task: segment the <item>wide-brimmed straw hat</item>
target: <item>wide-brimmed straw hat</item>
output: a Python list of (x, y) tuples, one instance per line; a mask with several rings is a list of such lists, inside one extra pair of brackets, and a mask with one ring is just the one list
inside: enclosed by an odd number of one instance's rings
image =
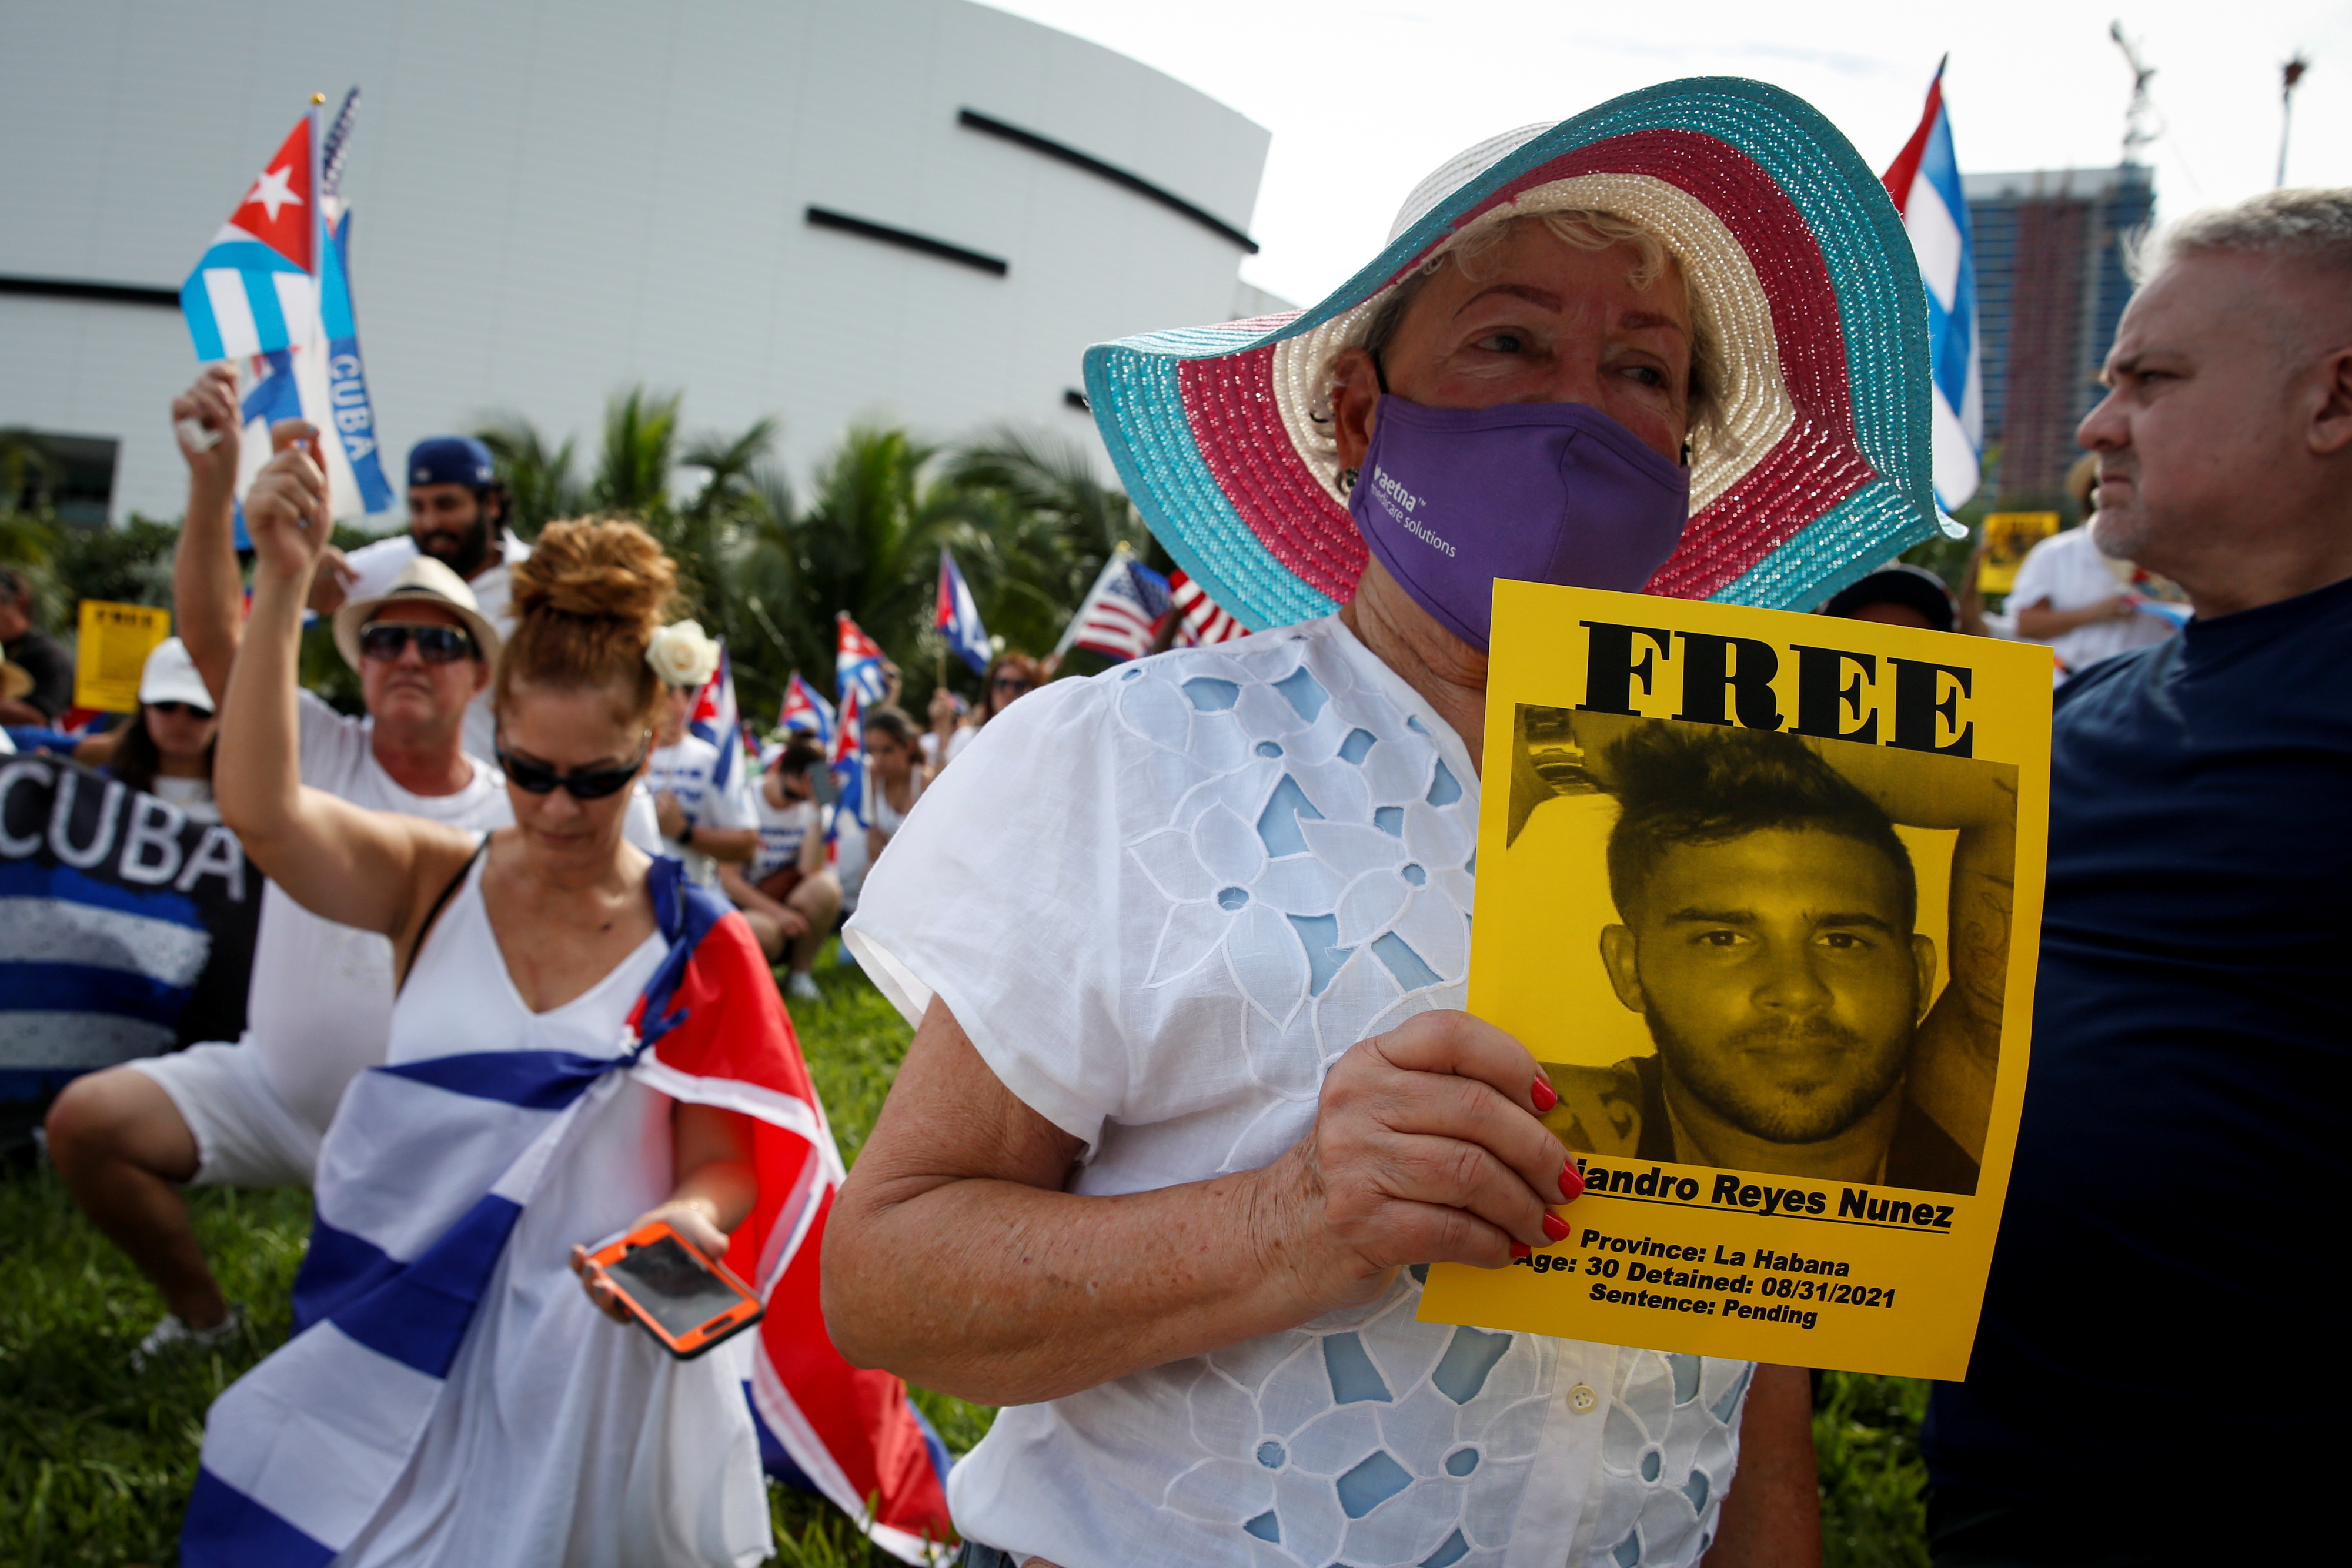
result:
[(473, 636), (485, 665), (495, 667), (501, 641), (493, 624), (480, 612), (477, 598), (467, 581), (438, 559), (420, 553), (407, 563), (384, 594), (346, 602), (334, 613), (333, 629), (336, 646), (354, 670), (362, 666), (359, 630), (386, 604), (410, 601), (443, 604), (455, 611)]
[(1403, 204), (1385, 250), (1327, 298), (1301, 313), (1133, 337), (1087, 350), (1087, 392), (1117, 469), (1170, 555), (1222, 606), (1258, 631), (1328, 614), (1352, 595), (1367, 553), (1347, 507), (1326, 391), (1330, 362), (1362, 334), (1388, 293), (1481, 219), (1571, 209), (1612, 211), (1657, 232), (1682, 264), (1697, 327), (1717, 345), (1711, 415), (1692, 431), (1692, 517), (1678, 548), (1646, 586), (1654, 593), (1783, 608), (1809, 607), (1936, 529), (1930, 476), (1929, 355), (1924, 292), (1910, 241), (1884, 188), (1843, 137), (1807, 103), (1767, 83), (1697, 78), (1636, 91), (1565, 121), (1515, 130), (1469, 149), (1426, 178)]

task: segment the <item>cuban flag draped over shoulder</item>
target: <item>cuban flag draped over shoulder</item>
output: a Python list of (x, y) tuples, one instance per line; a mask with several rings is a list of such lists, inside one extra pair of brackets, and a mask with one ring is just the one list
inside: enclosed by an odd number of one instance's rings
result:
[(278, 419), (303, 418), (334, 438), (321, 442), (331, 484), (331, 513), (339, 518), (389, 510), (395, 497), (381, 468), (376, 423), (360, 353), (347, 269), (350, 215), (337, 191), (343, 154), (357, 100), (355, 89), (323, 140), (316, 108), (304, 116), (265, 165), (182, 287), (181, 302), (198, 360), (237, 362), (244, 432), (237, 491), (240, 497), (270, 454), (268, 426)]
[[(745, 1387), (769, 1472), (819, 1489), (896, 1556), (920, 1563), (949, 1535), (944, 1452), (894, 1376), (850, 1368), (826, 1334), (818, 1297), (822, 1231), (845, 1170), (764, 959), (742, 922), (667, 860), (655, 862), (650, 890), (667, 951), (634, 1006), (614, 1057), (525, 1049), (402, 1061), (365, 1071), (348, 1092), (321, 1161), (312, 1244), (294, 1285), (295, 1334), (215, 1402), (184, 1526), (181, 1560), (189, 1568), (321, 1568), (370, 1528), (401, 1486), (478, 1315), (499, 1312), (521, 1282), (490, 1291), (510, 1237), (543, 1184), (578, 1176), (579, 1135), (626, 1079), (678, 1103), (714, 1105), (751, 1119), (759, 1197), (723, 1260), (765, 1301)], [(382, 1170), (415, 1171), (394, 1202), (382, 1190)], [(700, 1429), (666, 1433), (665, 1441), (693, 1444)], [(576, 1289), (568, 1276), (530, 1289)]]
[(717, 669), (700, 689), (689, 712), (688, 730), (715, 747), (719, 754), (711, 780), (714, 789), (722, 792), (731, 788), (744, 745), (728, 652), (721, 642)]
[(868, 707), (882, 703), (887, 694), (887, 678), (882, 667), (883, 655), (880, 648), (845, 611), (837, 612), (836, 692), (845, 706), (854, 690)]
[(1969, 218), (1941, 86), (1944, 66), (1939, 64), (1917, 127), (1883, 178), (1911, 238), (1927, 295), (1932, 357), (1933, 473), (1937, 502), (1946, 512), (1955, 511), (1973, 496), (1979, 486), (1983, 435), (1982, 384), (1976, 286)]
[(821, 744), (829, 747), (834, 735), (835, 708), (794, 669), (789, 676), (780, 712), (780, 724), (782, 728), (813, 736)]
[(992, 651), (972, 596), (950, 551), (942, 546), (935, 621), (951, 648), (975, 674), (985, 674)]

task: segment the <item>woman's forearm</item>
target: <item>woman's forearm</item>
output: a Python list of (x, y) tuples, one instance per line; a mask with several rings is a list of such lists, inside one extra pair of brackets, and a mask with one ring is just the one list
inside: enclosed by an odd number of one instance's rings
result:
[(215, 756), (215, 789), (224, 821), (236, 832), (249, 852), (266, 861), (269, 845), (290, 831), (300, 799), (297, 665), (304, 584), (266, 563), (256, 575), (251, 612), (229, 679)]
[(1312, 1314), (1281, 1262), (1261, 1193), (1291, 1162), (1265, 1170), (1115, 1197), (1082, 1197), (993, 1178), (949, 1181), (894, 1201), (885, 1190), (846, 1227), (837, 1217), (826, 1240), (825, 1317), (837, 1345), (854, 1364), (886, 1367), (920, 1385), (981, 1403), (1033, 1403), (1079, 1391), (1138, 1371), (1292, 1327)]

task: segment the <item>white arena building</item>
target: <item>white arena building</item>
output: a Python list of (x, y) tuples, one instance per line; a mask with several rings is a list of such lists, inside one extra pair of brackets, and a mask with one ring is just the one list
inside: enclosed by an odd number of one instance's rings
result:
[(343, 174), (359, 333), (392, 478), (411, 442), (516, 413), (593, 458), (606, 396), (630, 383), (683, 392), (685, 430), (736, 432), (765, 414), (781, 418), (786, 466), (800, 473), (855, 421), (890, 420), (940, 440), (1006, 421), (1093, 438), (1077, 390), (1081, 350), (1092, 341), (1274, 308), (1237, 278), (1269, 136), (1236, 112), (1121, 55), (963, 0), (24, 0), (0, 12), (0, 428), (29, 428), (70, 464), (60, 507), (79, 518), (178, 516), (184, 488), (166, 406), (197, 367), (176, 291), (315, 91), (331, 114), (351, 85), (363, 92)]

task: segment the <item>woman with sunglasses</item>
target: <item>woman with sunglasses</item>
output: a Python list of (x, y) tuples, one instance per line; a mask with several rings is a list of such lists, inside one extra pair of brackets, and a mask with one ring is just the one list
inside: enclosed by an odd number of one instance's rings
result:
[(104, 769), (131, 788), (169, 801), (192, 820), (212, 823), (220, 820), (211, 784), (217, 725), (212, 698), (180, 638), (173, 636), (157, 646), (145, 660), (140, 685), (138, 711), (111, 741)]
[(983, 677), (983, 692), (981, 705), (968, 725), (961, 723), (944, 686), (934, 695), (929, 716), (939, 742), (940, 768), (956, 759), (977, 738), (981, 729), (1013, 702), (1036, 689), (1047, 677), (1038, 660), (1022, 651), (1008, 649), (992, 657)]
[[(652, 1337), (603, 1320), (630, 1321), (583, 1249), (660, 1219), (715, 1260), (760, 1197), (754, 1157), (773, 1158), (782, 1085), (806, 1082), (780, 1001), (743, 920), (625, 841), (623, 817), (653, 742), (665, 685), (646, 655), (675, 584), (673, 564), (634, 523), (579, 520), (551, 525), (513, 575), (518, 622), (500, 657), (491, 695), (514, 825), (479, 837), (431, 822), (360, 810), (298, 782), (291, 674), (304, 587), (327, 533), (322, 511), (275, 504), (277, 489), (247, 511), (257, 553), (251, 629), (232, 678), (220, 777), (221, 809), (256, 863), (310, 910), (392, 937), (402, 978), (385, 1068), (362, 1075), (343, 1099), (320, 1155), (317, 1235), (297, 1291), (298, 1337), (215, 1406), (205, 1462), (231, 1497), (200, 1487), (186, 1528), (194, 1561), (240, 1560), (255, 1510), (299, 1492), (293, 1443), (266, 1444), (268, 1462), (247, 1459), (285, 1401), (365, 1399), (374, 1362), (337, 1363), (383, 1322), (402, 1323), (395, 1357), (442, 1376), (425, 1396), (409, 1376), (376, 1407), (338, 1420), (379, 1435), (368, 1459), (348, 1463), (362, 1503), (341, 1509), (331, 1542), (341, 1563), (742, 1563), (770, 1550), (757, 1440), (743, 1396), (750, 1336), (694, 1361), (673, 1360)], [(738, 1057), (702, 1077), (646, 1049), (691, 1013), (694, 1030), (720, 1030)]]

